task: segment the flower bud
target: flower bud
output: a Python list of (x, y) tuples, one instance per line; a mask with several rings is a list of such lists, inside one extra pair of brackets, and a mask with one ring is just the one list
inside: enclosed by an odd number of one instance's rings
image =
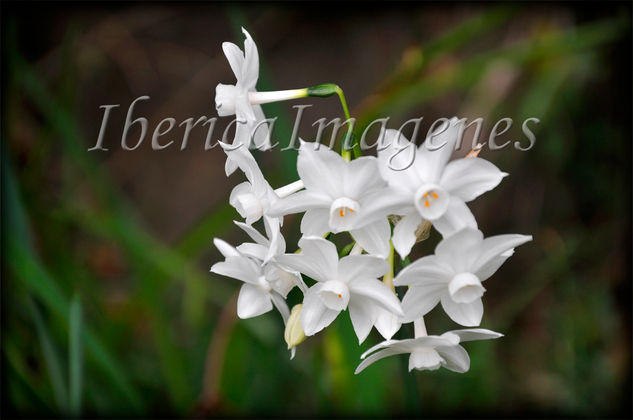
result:
[(300, 322), (300, 317), (302, 306), (302, 304), (296, 304), (292, 309), (287, 323), (285, 328), (284, 337), (289, 349), (296, 346), (305, 340), (306, 337)]

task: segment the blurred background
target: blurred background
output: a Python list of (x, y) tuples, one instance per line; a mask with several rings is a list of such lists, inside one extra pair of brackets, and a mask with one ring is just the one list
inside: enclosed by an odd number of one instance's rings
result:
[[(150, 4), (2, 3), (2, 410), (6, 416), (145, 416), (178, 417), (223, 416), (626, 416), (631, 410), (631, 13), (630, 3), (446, 4), (255, 4)], [(510, 174), (499, 187), (470, 205), (484, 234), (521, 233), (535, 236), (487, 284), (483, 326), (506, 334), (500, 341), (468, 343), (472, 370), (461, 375), (446, 371), (407, 373), (407, 357), (385, 359), (354, 377), (360, 354), (381, 339), (375, 330), (360, 348), (347, 316), (340, 316), (330, 329), (302, 343), (293, 362), (284, 346), (282, 319), (274, 312), (252, 320), (237, 320), (235, 305), (239, 282), (208, 273), (210, 266), (221, 258), (211, 241), (218, 236), (236, 245), (248, 238), (231, 223), (238, 215), (228, 204), (229, 193), (242, 175), (225, 178), (222, 150), (204, 150), (206, 130), (195, 128), (184, 151), (180, 150), (183, 128), (173, 129), (164, 139), (175, 143), (164, 151), (151, 150), (151, 133), (163, 118), (213, 117), (215, 84), (235, 82), (220, 46), (224, 40), (243, 45), (242, 25), (249, 30), (260, 50), (261, 67), (258, 90), (290, 89), (331, 82), (343, 87), (359, 132), (374, 118), (390, 116), (393, 128), (413, 117), (424, 116), (423, 131), (438, 117), (484, 118), (483, 139), (499, 118), (512, 117), (516, 124), (500, 139), (527, 142), (519, 127), (525, 118), (538, 117), (535, 146), (529, 151), (483, 149), (482, 155)], [(256, 156), (274, 188), (296, 179), (295, 151), (257, 152)], [(120, 141), (128, 105), (142, 94), (151, 98), (136, 105), (134, 115), (149, 119), (148, 135), (137, 151), (122, 151)], [(315, 119), (342, 117), (338, 100), (311, 98), (300, 129), (302, 137), (313, 140)], [(287, 143), (296, 113), (289, 102), (265, 105), (267, 117), (279, 116), (273, 138)], [(115, 104), (104, 139), (108, 152), (87, 152), (96, 143), (105, 104)], [(438, 308), (427, 317), (430, 334), (456, 328)], [(284, 230), (290, 252), (297, 246), (299, 217), (287, 217)], [(414, 257), (431, 252), (440, 237), (436, 233), (416, 247)], [(216, 125), (216, 140), (231, 119), (223, 118)], [(137, 126), (128, 134), (132, 145), (140, 134)]]

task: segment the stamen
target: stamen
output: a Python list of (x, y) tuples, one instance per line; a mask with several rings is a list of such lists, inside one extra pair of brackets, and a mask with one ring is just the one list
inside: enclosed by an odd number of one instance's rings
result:
[(425, 206), (428, 208), (430, 205), (428, 201), (425, 201)]
[(428, 195), (428, 193), (424, 193), (423, 196), (423, 198), (426, 198)]
[(352, 213), (354, 213), (354, 210), (350, 208), (349, 211)]
[(342, 295), (340, 294), (338, 294), (338, 298), (342, 298)]
[(438, 199), (438, 195), (434, 192), (432, 192), (432, 194), (433, 198)]
[(344, 217), (344, 210), (341, 208), (339, 212), (340, 217)]

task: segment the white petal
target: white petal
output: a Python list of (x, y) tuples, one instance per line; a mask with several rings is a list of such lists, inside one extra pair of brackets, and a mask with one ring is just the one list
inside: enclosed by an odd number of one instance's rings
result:
[(237, 250), (244, 255), (253, 258), (263, 261), (266, 257), (268, 249), (267, 247), (258, 244), (250, 243), (243, 243), (237, 247)]
[(448, 294), (444, 294), (441, 299), (442, 306), (447, 315), (454, 321), (459, 324), (465, 326), (472, 327), (480, 325), (483, 314), (483, 304), (481, 298), (475, 300), (469, 303), (457, 303), (452, 300)]
[(226, 261), (217, 263), (212, 266), (211, 272), (228, 277), (240, 280), (247, 283), (257, 284), (258, 279), (261, 274), (261, 268), (247, 257), (238, 256), (240, 257), (227, 257)]
[(423, 220), (419, 213), (415, 210), (401, 219), (400, 219), (394, 228), (392, 241), (394, 248), (398, 253), (402, 259), (406, 258), (409, 254), (416, 241), (416, 231)]
[(363, 249), (369, 253), (385, 259), (389, 253), (390, 248), (389, 243), (391, 232), (390, 226), (388, 220), (385, 218), (369, 224), (361, 228), (350, 230), (351, 235)]
[(370, 354), (381, 349), (388, 348), (396, 348), (402, 350), (402, 352), (409, 352), (415, 348), (415, 340), (411, 339), (405, 339), (403, 340), (387, 340), (375, 345), (363, 353), (360, 357), (362, 359), (366, 358)]
[[(437, 135), (428, 137), (422, 145), (418, 149), (416, 156), (416, 162), (414, 166), (418, 172), (421, 179), (427, 183), (439, 183), (443, 171), (455, 149), (460, 123), (455, 117), (450, 120), (436, 129)], [(449, 128), (444, 129), (447, 123)]]
[(389, 269), (389, 265), (385, 260), (375, 256), (367, 255), (349, 255), (340, 259), (338, 266), (338, 277), (340, 281), (350, 282), (356, 279), (375, 279), (384, 275)]
[(329, 230), (329, 226), (328, 222), (329, 218), (329, 209), (321, 208), (317, 209), (310, 209), (305, 212), (301, 221), (301, 234), (308, 236), (324, 236)]
[(400, 318), (396, 315), (382, 308), (378, 308), (378, 315), (376, 319), (375, 326), (379, 332), (386, 340), (390, 340), (396, 333), (400, 328), (402, 324)]
[(469, 370), (470, 364), (470, 359), (468, 354), (462, 346), (456, 345), (457, 346), (436, 347), (436, 351), (444, 358), (445, 362), (443, 365), (445, 368), (458, 373), (463, 373)]
[(317, 283), (309, 289), (304, 298), (302, 310), (301, 311), (300, 322), (306, 336), (310, 336), (315, 334), (333, 322), (340, 312), (327, 308), (318, 296), (318, 293), (322, 287), (322, 283)]
[(238, 165), (227, 156), (227, 158), (225, 162), (225, 173), (227, 177), (231, 175), (238, 169)]
[(414, 166), (417, 153), (416, 145), (412, 143), (403, 135), (397, 130), (388, 129), (380, 133), (380, 140), (378, 152), (378, 163), (380, 174), (389, 184), (394, 189), (404, 192), (415, 192), (422, 182)]
[(472, 267), (473, 263), (479, 254), (478, 249), (483, 244), (483, 232), (470, 228), (465, 228), (445, 238), (437, 245), (435, 251), (438, 261), (442, 264), (453, 268), (455, 274), (462, 272), (469, 271)]
[(234, 221), (235, 224), (248, 234), (250, 238), (254, 240), (258, 244), (267, 246), (269, 241), (261, 234), (254, 228), (252, 226), (242, 222)]
[(362, 196), (387, 186), (385, 182), (380, 175), (378, 168), (378, 162), (376, 158), (372, 156), (361, 157), (349, 162), (345, 166), (344, 175), (343, 179), (338, 181), (343, 183), (343, 196), (357, 200)]
[(441, 179), (440, 184), (453, 195), (459, 198), (465, 202), (469, 202), (485, 192), (491, 190), (496, 187), (507, 174), (501, 171), (493, 164), (485, 159), (477, 158), (463, 158), (451, 162), (447, 165)]
[(367, 367), (377, 361), (390, 356), (400, 354), (407, 353), (407, 351), (400, 348), (394, 348), (390, 347), (383, 350), (377, 352), (368, 357), (361, 362), (356, 369), (354, 373), (357, 374), (359, 373)]
[(478, 257), (473, 263), (471, 268), (472, 272), (478, 275), (482, 281), (486, 279), (496, 271), (507, 258), (506, 252), (520, 245), (532, 240), (532, 236), (516, 234), (509, 234), (505, 235), (498, 235), (484, 239), (478, 249)]
[(218, 238), (214, 238), (213, 242), (216, 247), (225, 258), (228, 257), (237, 257), (240, 255), (236, 248), (232, 246), (223, 240)]
[(259, 59), (256, 45), (248, 32), (243, 27), (242, 30), (246, 38), (244, 44), (245, 50), (244, 48), (245, 55), (244, 64), (242, 70), (242, 83), (244, 87), (250, 90), (255, 88), (257, 82), (259, 71)]
[(357, 297), (354, 299), (350, 300), (348, 308), (354, 330), (359, 340), (360, 345), (368, 336), (377, 318), (377, 307), (370, 301)]
[(242, 69), (244, 62), (244, 55), (240, 48), (236, 45), (232, 43), (228, 42), (223, 42), (222, 48), (232, 70), (236, 78), (236, 80), (240, 80), (242, 77)]
[(284, 298), (279, 294), (273, 291), (270, 295), (273, 304), (279, 312), (284, 322), (284, 326), (287, 323), (290, 313), (288, 306)]
[(343, 182), (345, 171), (345, 162), (342, 157), (330, 149), (322, 145), (319, 146), (318, 150), (315, 150), (315, 144), (311, 143), (302, 142), (300, 148), (297, 160), (297, 168), (299, 175), (303, 181), (306, 189), (325, 194), (332, 198), (343, 196)]
[(499, 338), (503, 336), (503, 334), (486, 329), (478, 328), (472, 329), (454, 330), (450, 332), (459, 336), (461, 342)]
[(402, 307), (405, 314), (404, 321), (406, 322), (410, 322), (425, 315), (435, 307), (439, 302), (442, 295), (446, 290), (446, 286), (442, 285), (431, 285), (429, 286), (424, 286), (412, 287), (408, 289), (402, 301)]
[(242, 145), (230, 145), (220, 142), (220, 144), (229, 158), (238, 165), (238, 166), (244, 173), (256, 192), (261, 192), (270, 187), (264, 177), (256, 161), (246, 146)]
[(271, 147), (270, 131), (268, 122), (264, 122), (266, 118), (262, 108), (260, 105), (251, 105), (255, 117), (255, 121), (251, 123), (249, 128), (252, 139), (255, 146), (258, 150), (269, 150)]
[(278, 200), (273, 204), (271, 206), (267, 212), (268, 215), (272, 217), (277, 217), (295, 213), (303, 212), (312, 209), (321, 209), (325, 208), (329, 209), (331, 203), (331, 199), (325, 195), (311, 191), (303, 190), (304, 191), (299, 191), (285, 198)]
[(389, 215), (405, 215), (415, 210), (413, 203), (411, 194), (402, 192), (389, 187), (379, 189), (369, 194), (363, 196), (359, 201), (361, 210), (359, 217), (360, 221), (358, 227), (386, 217)]
[(336, 279), (338, 266), (338, 255), (334, 244), (324, 239), (315, 237), (304, 237), (299, 241), (299, 245), (302, 249), (301, 254), (287, 254), (276, 257), (275, 260), (280, 264), (307, 275), (315, 280), (323, 282)]
[(460, 199), (456, 197), (451, 197), (446, 211), (443, 216), (433, 221), (433, 226), (441, 233), (443, 237), (447, 237), (453, 234), (459, 230), (465, 227), (477, 228), (477, 223), (472, 213), (465, 203)]
[(349, 282), (349, 287), (352, 294), (352, 300), (356, 294), (370, 299), (377, 304), (387, 310), (400, 316), (404, 316), (400, 303), (398, 299), (391, 289), (380, 281), (375, 279), (356, 279)]
[(268, 293), (263, 291), (260, 287), (249, 284), (244, 284), (241, 288), (238, 296), (237, 309), (238, 316), (243, 319), (255, 317), (272, 310), (272, 304), (270, 296)]
[(394, 280), (394, 286), (430, 286), (441, 285), (445, 288), (454, 275), (449, 266), (443, 264), (436, 255), (430, 255), (419, 259), (410, 264), (400, 271)]

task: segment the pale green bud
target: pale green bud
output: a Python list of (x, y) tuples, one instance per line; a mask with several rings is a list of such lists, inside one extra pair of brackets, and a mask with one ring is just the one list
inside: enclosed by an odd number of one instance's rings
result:
[(305, 340), (306, 337), (300, 322), (300, 317), (302, 306), (302, 304), (296, 304), (292, 309), (287, 323), (285, 328), (284, 337), (289, 349), (296, 346)]

